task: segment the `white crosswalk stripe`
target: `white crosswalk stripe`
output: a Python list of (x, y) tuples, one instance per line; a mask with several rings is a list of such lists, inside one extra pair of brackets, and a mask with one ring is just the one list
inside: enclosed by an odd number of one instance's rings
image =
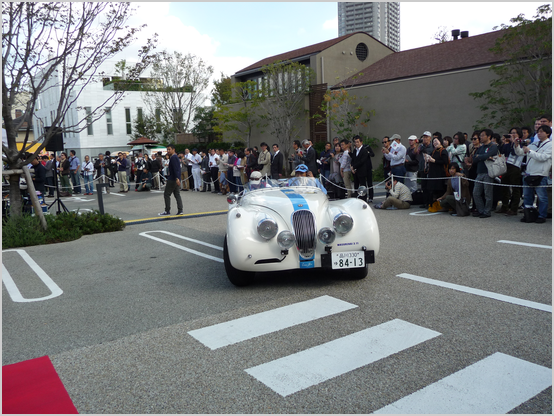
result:
[(374, 412), (378, 414), (403, 414), (407, 413), (430, 414), (501, 414), (506, 413), (528, 400), (552, 385), (552, 370), (548, 368), (500, 353), (496, 353), (418, 391)]
[(329, 296), (323, 296), (314, 299), (294, 304), (215, 325), (191, 331), (189, 334), (212, 350), (274, 332), (290, 327), (355, 308), (358, 306)]
[(281, 395), (286, 396), (359, 368), (438, 336), (440, 333), (397, 319), (396, 319), (382, 324), (326, 343), (295, 354), (260, 365), (245, 371)]

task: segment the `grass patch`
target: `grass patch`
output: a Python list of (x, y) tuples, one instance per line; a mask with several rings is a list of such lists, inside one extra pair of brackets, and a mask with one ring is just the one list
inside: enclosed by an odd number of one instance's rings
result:
[(65, 212), (58, 215), (46, 215), (47, 231), (43, 230), (38, 217), (24, 214), (18, 217), (10, 217), (3, 219), (2, 228), (2, 249), (63, 242), (75, 240), (86, 234), (91, 234), (116, 231), (122, 231), (125, 227), (125, 221), (108, 214), (102, 214), (98, 211), (94, 211), (81, 214), (74, 212)]

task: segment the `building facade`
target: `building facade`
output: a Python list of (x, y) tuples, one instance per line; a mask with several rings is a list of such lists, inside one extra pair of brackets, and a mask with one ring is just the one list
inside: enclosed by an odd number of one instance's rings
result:
[(361, 31), (365, 32), (388, 46), (396, 52), (400, 51), (400, 2), (338, 2), (338, 32), (339, 36)]

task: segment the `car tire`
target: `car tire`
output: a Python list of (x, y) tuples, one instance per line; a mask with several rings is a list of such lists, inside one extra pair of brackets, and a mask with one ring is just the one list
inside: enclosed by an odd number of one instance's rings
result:
[(352, 269), (348, 272), (348, 276), (353, 280), (359, 280), (363, 279), (367, 276), (368, 272), (368, 266), (366, 265), (365, 267)]
[(236, 286), (246, 286), (252, 283), (255, 273), (253, 272), (249, 272), (241, 271), (233, 267), (230, 261), (227, 240), (227, 235), (225, 235), (224, 244), (224, 254), (223, 252), (225, 270), (228, 278), (231, 283)]

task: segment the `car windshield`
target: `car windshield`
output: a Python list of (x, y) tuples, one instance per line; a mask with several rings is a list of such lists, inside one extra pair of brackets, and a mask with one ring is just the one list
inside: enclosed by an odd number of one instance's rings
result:
[(268, 178), (263, 178), (263, 179), (255, 181), (250, 181), (244, 185), (244, 189), (246, 192), (260, 189), (273, 188), (279, 188), (279, 182), (275, 180)]

